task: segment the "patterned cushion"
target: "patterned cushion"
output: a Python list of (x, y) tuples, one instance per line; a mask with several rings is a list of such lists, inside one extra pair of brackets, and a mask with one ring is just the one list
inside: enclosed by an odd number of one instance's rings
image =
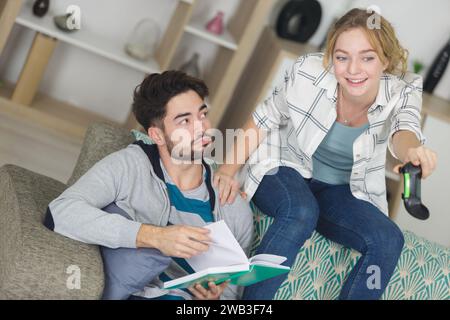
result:
[(152, 144), (154, 143), (152, 139), (146, 133), (133, 129), (132, 128), (131, 132), (136, 140), (140, 140), (147, 144)]
[[(325, 238), (315, 231), (311, 238), (307, 240), (299, 252), (295, 262), (287, 278), (277, 292), (275, 299), (282, 300), (289, 299), (312, 300), (324, 299), (328, 300), (337, 299), (344, 282), (347, 276), (360, 257), (357, 251), (342, 246)], [(450, 249), (443, 247), (417, 236), (410, 232), (404, 232), (405, 244), (397, 266), (382, 299), (387, 300), (409, 299), (414, 300), (450, 300)], [(256, 237), (253, 244), (253, 252), (272, 222), (272, 218), (265, 215), (251, 202), (252, 209), (255, 214), (255, 225)]]
[[(307, 240), (299, 252), (295, 262), (287, 278), (280, 287), (274, 298), (278, 300), (333, 300), (338, 298), (340, 291), (347, 276), (358, 261), (360, 255), (357, 251), (342, 246), (327, 239), (315, 231), (311, 238)], [(450, 249), (441, 246), (419, 237), (409, 231), (404, 232), (405, 244), (397, 266), (386, 290), (382, 297), (383, 300), (398, 300), (402, 299), (421, 300), (450, 300)], [(253, 244), (252, 255), (263, 236), (272, 222), (272, 218), (265, 215), (250, 201), (255, 217), (254, 223), (256, 232)], [(133, 134), (136, 139), (151, 144), (151, 140), (146, 134), (133, 130)], [(217, 168), (217, 164), (213, 164), (213, 168)]]

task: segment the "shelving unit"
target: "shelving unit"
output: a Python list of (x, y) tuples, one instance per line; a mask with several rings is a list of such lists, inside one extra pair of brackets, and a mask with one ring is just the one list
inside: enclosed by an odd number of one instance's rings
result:
[(228, 30), (225, 30), (223, 35), (219, 36), (208, 32), (204, 30), (204, 26), (206, 22), (193, 21), (188, 24), (185, 28), (185, 32), (186, 32), (204, 39), (208, 41), (212, 42), (223, 47), (234, 51), (238, 49), (238, 46), (233, 37)]
[[(233, 92), (263, 28), (270, 10), (273, 6), (275, 0), (241, 0), (237, 11), (222, 36), (214, 35), (205, 30), (206, 16), (204, 20), (192, 21), (192, 16), (197, 0), (179, 0), (153, 59), (143, 62), (128, 56), (123, 49), (123, 44), (112, 39), (107, 39), (91, 30), (83, 29), (70, 33), (64, 32), (55, 27), (51, 16), (38, 18), (33, 15), (29, 6), (23, 5), (23, 0), (0, 0), (0, 53), (1, 53), (14, 23), (35, 31), (36, 35), (18, 81), (2, 93), (10, 92), (13, 87), (11, 96), (3, 96), (4, 99), (11, 100), (14, 104), (33, 108), (38, 120), (45, 125), (52, 125), (52, 120), (58, 119), (56, 127), (60, 130), (71, 127), (65, 133), (82, 137), (90, 120), (99, 119), (88, 112), (84, 113), (84, 123), (71, 123), (69, 119), (60, 118), (60, 113), (48, 108), (37, 109), (35, 98), (47, 65), (50, 61), (54, 49), (59, 41), (72, 45), (146, 74), (178, 67), (175, 63), (174, 56), (184, 35), (188, 34), (218, 46), (218, 53), (214, 63), (215, 68), (206, 73), (205, 80), (210, 89), (210, 115), (213, 126), (220, 122)], [(130, 128), (140, 128), (130, 110), (129, 118), (120, 125)], [(67, 112), (80, 113), (79, 109), (64, 104)]]
[[(211, 109), (209, 115), (213, 126), (218, 126), (222, 119), (228, 106), (238, 82), (257, 42), (259, 36), (263, 29), (270, 11), (274, 5), (274, 0), (241, 0), (237, 11), (230, 21), (223, 35), (214, 35), (205, 30), (205, 25), (210, 16), (202, 20), (191, 21), (192, 13), (195, 7), (196, 0), (186, 0), (180, 2), (173, 16), (156, 56), (162, 69), (176, 68), (174, 57), (183, 36), (187, 34), (193, 35), (218, 46), (218, 52), (214, 64), (214, 70), (208, 70), (204, 78), (210, 90), (210, 103)], [(136, 125), (134, 118), (130, 115), (128, 123), (131, 128)]]
[(122, 43), (118, 43), (112, 39), (106, 39), (94, 33), (88, 29), (81, 29), (71, 33), (68, 33), (56, 28), (52, 18), (49, 14), (41, 18), (34, 16), (32, 12), (29, 8), (22, 8), (19, 14), (16, 18), (16, 23), (47, 36), (80, 48), (129, 67), (146, 73), (159, 72), (160, 68), (157, 62), (152, 59), (145, 62), (135, 59), (125, 53)]

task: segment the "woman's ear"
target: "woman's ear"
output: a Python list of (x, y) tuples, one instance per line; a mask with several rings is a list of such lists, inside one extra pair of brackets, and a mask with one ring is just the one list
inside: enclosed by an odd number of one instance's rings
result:
[(154, 143), (160, 146), (164, 145), (166, 144), (165, 140), (164, 135), (161, 129), (157, 127), (153, 126), (151, 127), (149, 127), (148, 132), (149, 137), (154, 141)]

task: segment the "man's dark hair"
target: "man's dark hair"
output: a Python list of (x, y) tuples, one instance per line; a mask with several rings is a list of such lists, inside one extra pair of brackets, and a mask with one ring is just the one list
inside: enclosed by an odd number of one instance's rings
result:
[(146, 77), (141, 84), (136, 87), (134, 91), (132, 110), (137, 120), (147, 131), (150, 126), (161, 126), (161, 120), (166, 116), (166, 105), (173, 97), (191, 90), (195, 91), (204, 100), (209, 94), (206, 84), (201, 80), (188, 75), (180, 71), (166, 71), (160, 74), (158, 73), (151, 74)]

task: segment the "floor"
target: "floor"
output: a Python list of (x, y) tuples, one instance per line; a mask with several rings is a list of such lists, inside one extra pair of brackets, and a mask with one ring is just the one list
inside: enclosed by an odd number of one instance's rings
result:
[(44, 175), (48, 176), (65, 183), (70, 176), (77, 160), (81, 145), (80, 141), (63, 136), (55, 132), (12, 114), (3, 111), (0, 104), (0, 167), (6, 164), (14, 164)]

